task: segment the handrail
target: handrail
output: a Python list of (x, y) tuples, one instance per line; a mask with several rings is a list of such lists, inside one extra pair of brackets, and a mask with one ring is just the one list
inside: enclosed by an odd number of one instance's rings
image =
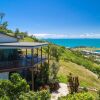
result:
[(27, 59), (26, 61), (26, 59), (22, 59), (10, 61), (0, 61), (0, 71), (8, 69), (13, 69), (13, 68), (17, 69), (24, 68), (29, 68), (37, 64), (41, 63), (41, 61), (43, 62), (48, 58), (44, 57), (43, 56), (42, 61), (41, 58), (38, 58), (38, 62), (37, 63), (37, 58), (34, 58), (33, 61), (34, 62), (32, 66), (31, 59)]

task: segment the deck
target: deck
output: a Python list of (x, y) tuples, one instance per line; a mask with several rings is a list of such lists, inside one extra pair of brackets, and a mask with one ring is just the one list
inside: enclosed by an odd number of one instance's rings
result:
[(12, 71), (22, 69), (26, 69), (31, 68), (40, 63), (42, 63), (46, 61), (48, 59), (46, 57), (42, 57), (42, 60), (41, 57), (33, 57), (35, 58), (27, 57), (28, 58), (24, 57), (17, 60), (9, 61), (1, 61), (0, 64), (0, 72)]

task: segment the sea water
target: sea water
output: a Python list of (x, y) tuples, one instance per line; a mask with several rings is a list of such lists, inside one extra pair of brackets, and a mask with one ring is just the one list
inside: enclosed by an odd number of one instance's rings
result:
[(70, 48), (83, 46), (88, 47), (93, 47), (100, 48), (100, 39), (45, 39), (45, 40), (58, 45), (66, 47), (70, 47)]

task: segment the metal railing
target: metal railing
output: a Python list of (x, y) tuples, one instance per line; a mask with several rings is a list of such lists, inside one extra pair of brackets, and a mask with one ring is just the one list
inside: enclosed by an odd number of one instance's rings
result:
[(32, 59), (28, 58), (22, 58), (17, 60), (7, 61), (0, 61), (0, 70), (7, 69), (17, 68), (26, 67), (26, 68), (31, 67), (35, 65), (45, 61), (47, 58), (46, 57), (42, 57), (42, 60), (41, 57), (36, 58), (38, 57), (36, 57)]

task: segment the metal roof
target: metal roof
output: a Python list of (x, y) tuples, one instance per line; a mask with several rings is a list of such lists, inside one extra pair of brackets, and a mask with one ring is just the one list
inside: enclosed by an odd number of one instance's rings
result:
[(24, 48), (38, 48), (43, 46), (47, 46), (48, 44), (49, 43), (45, 43), (33, 42), (15, 42), (11, 43), (0, 43), (0, 49), (11, 49)]

